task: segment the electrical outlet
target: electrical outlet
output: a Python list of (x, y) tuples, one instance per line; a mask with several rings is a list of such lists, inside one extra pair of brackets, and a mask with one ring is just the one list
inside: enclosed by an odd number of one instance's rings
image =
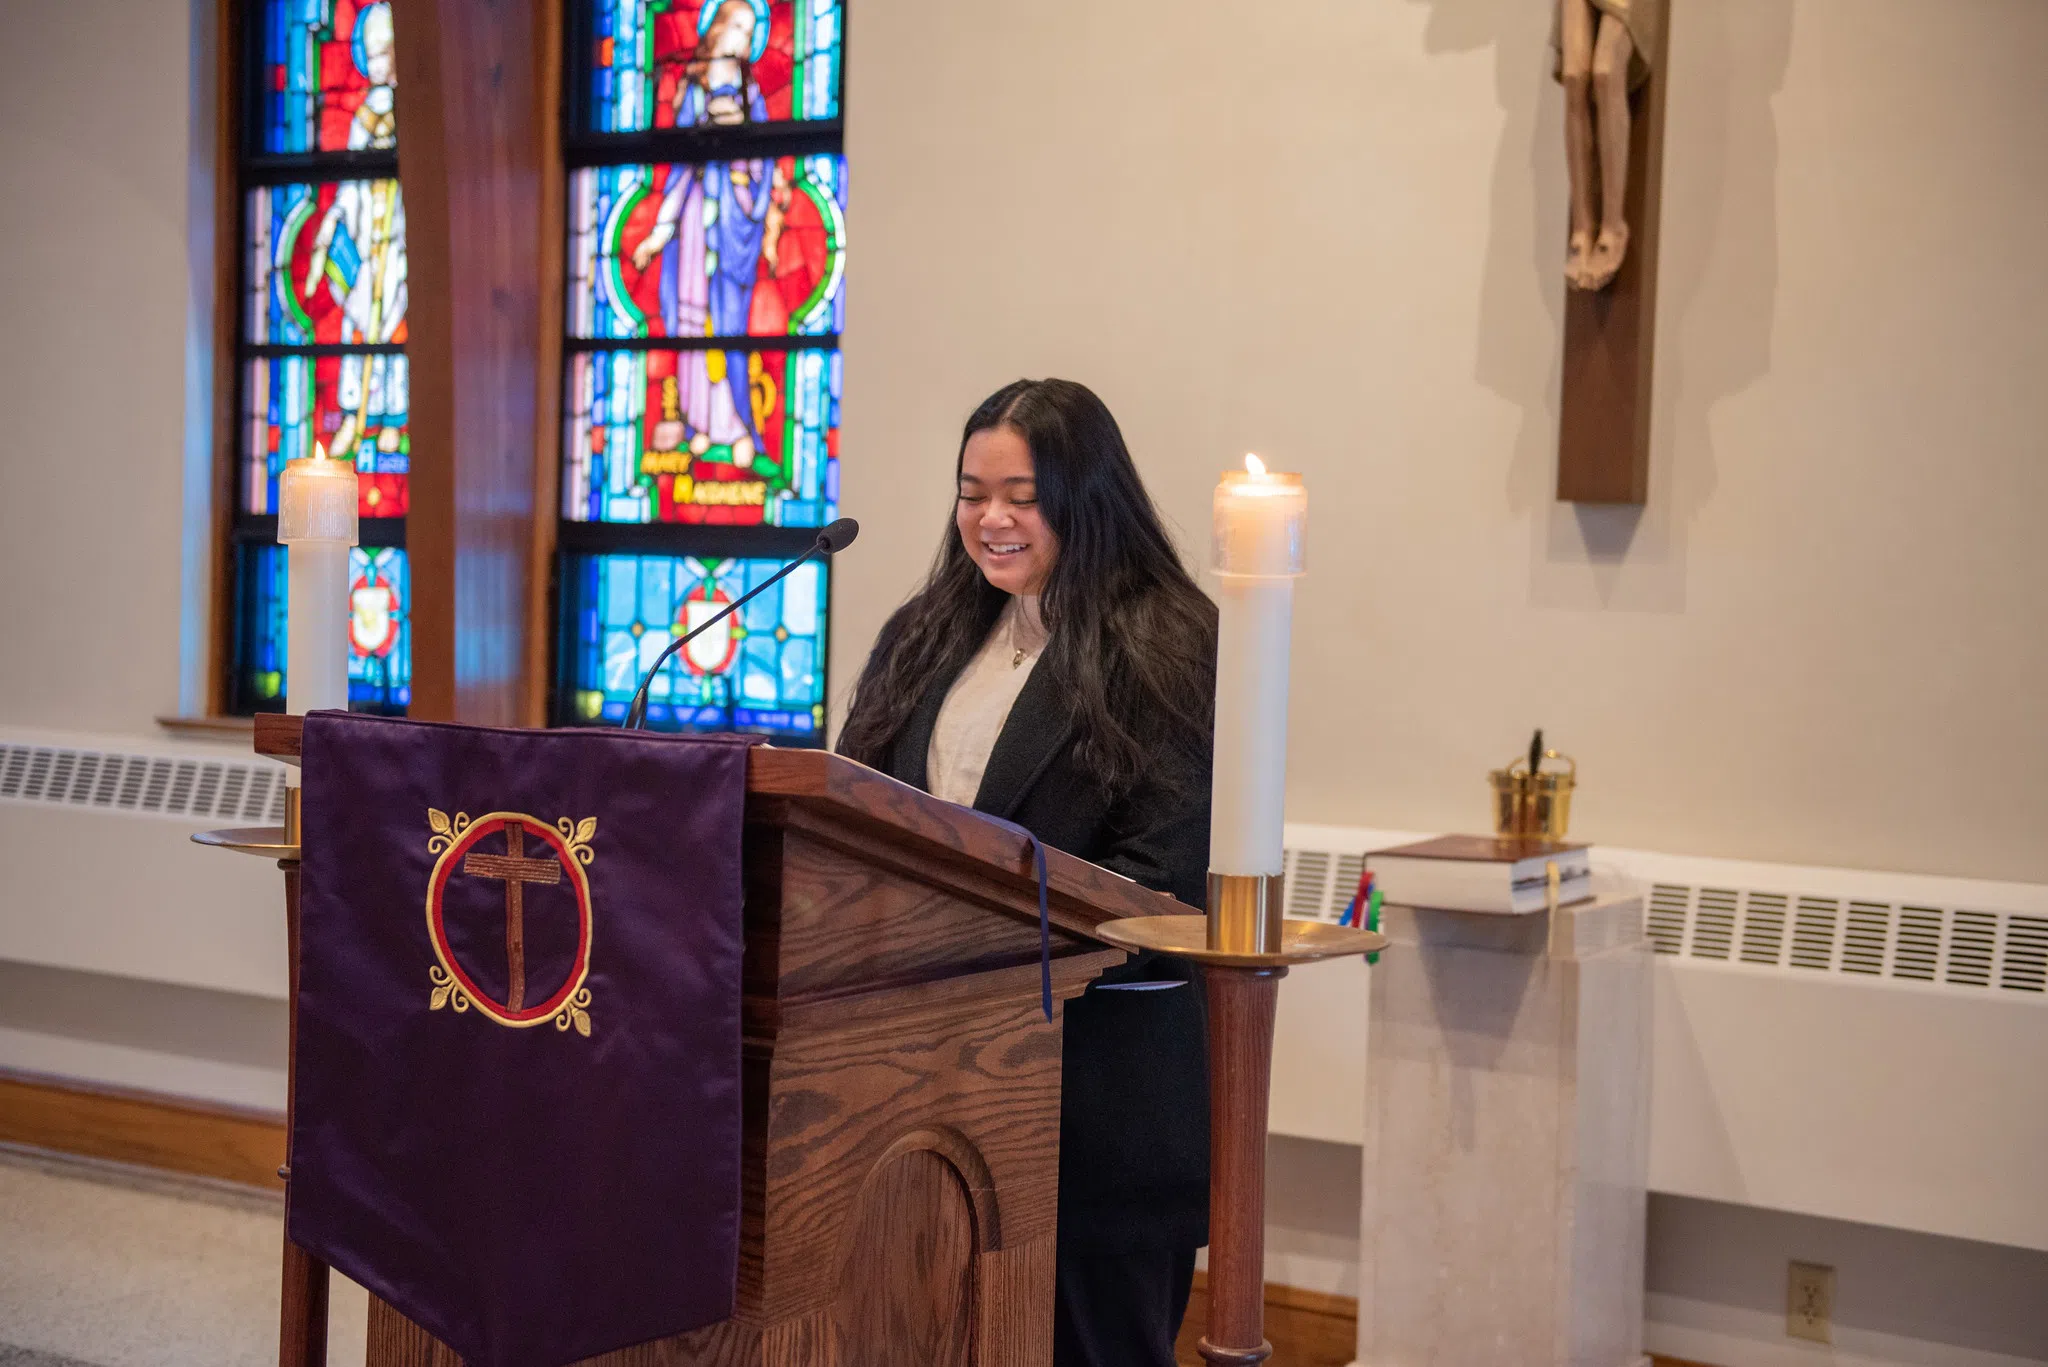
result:
[(1831, 1327), (1835, 1272), (1832, 1267), (1794, 1261), (1788, 1265), (1787, 1332), (1788, 1336), (1826, 1344), (1831, 1343)]

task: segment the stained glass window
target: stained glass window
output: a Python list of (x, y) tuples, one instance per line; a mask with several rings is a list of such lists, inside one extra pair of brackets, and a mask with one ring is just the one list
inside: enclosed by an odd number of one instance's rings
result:
[(588, 5), (589, 30), (585, 52), (590, 127), (607, 133), (799, 120), (828, 120), (838, 118), (842, 13), (841, 0), (596, 0)]
[[(402, 713), (410, 699), (411, 670), (410, 585), (406, 551), (390, 547), (355, 547), (349, 554), (349, 696), (351, 709), (383, 713)], [(287, 550), (280, 545), (249, 544), (242, 549), (240, 573), (242, 631), (237, 643), (238, 688), (256, 705), (282, 705), (286, 687)]]
[[(557, 660), (553, 715), (558, 724), (616, 724), (660, 650), (771, 575), (838, 514), (847, 187), (840, 118), (843, 0), (575, 0), (569, 11), (565, 341)], [(652, 685), (648, 724), (666, 729), (758, 731), (787, 744), (823, 744), (830, 567), (811, 563), (684, 648)]]
[(363, 541), (351, 559), (350, 705), (378, 711), (403, 711), (410, 694), (409, 578), (403, 544), (411, 458), (406, 342), (408, 293), (404, 204), (397, 176), (395, 73), (391, 0), (252, 0), (246, 10), (252, 30), (242, 82), (243, 306), (237, 367), (239, 464), (232, 535), (237, 620), (231, 635), (228, 707), (241, 713), (284, 706), (285, 552), (274, 545), (278, 480), (287, 461), (317, 456), (350, 460), (358, 470)]
[(838, 156), (814, 155), (691, 164), (628, 164), (586, 168), (571, 175), (568, 191), (571, 336), (586, 338), (685, 338), (837, 334), (843, 313), (845, 163)]
[[(823, 658), (827, 581), (823, 566), (808, 563), (685, 646), (656, 676), (649, 690), (648, 726), (657, 728), (763, 732), (816, 743), (823, 729)], [(564, 644), (571, 662), (572, 718), (587, 723), (616, 723), (624, 717), (643, 673), (678, 634), (693, 628), (773, 575), (782, 562), (773, 559), (609, 554), (569, 557), (564, 567)]]
[(713, 350), (603, 351), (571, 357), (563, 478), (564, 516), (572, 520), (821, 527), (834, 516), (837, 493), (838, 405), (841, 367), (837, 350)]

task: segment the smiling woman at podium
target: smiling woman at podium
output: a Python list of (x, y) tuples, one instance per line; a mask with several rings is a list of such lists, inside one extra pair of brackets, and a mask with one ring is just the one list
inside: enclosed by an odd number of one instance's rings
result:
[[(887, 622), (861, 676), (839, 744), (841, 752), (943, 798), (1019, 823), (1045, 842), (1201, 908), (1206, 886), (1217, 611), (1180, 563), (1107, 406), (1082, 384), (1019, 380), (987, 398), (968, 420), (957, 460), (955, 514), (925, 585)], [(1198, 1248), (1206, 1242), (1209, 1143), (1204, 1001), (1184, 967), (1141, 954), (1065, 1007), (1055, 1367), (1170, 1367)]]

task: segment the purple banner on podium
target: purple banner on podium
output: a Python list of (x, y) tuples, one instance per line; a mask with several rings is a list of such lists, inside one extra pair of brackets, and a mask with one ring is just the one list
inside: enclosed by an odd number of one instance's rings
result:
[(305, 722), (300, 976), (288, 1223), (290, 1238), (393, 1305), (479, 1367), (550, 1367), (716, 1322), (733, 1313), (739, 1232), (741, 855), (748, 742), (609, 731), (517, 731), (318, 713)]

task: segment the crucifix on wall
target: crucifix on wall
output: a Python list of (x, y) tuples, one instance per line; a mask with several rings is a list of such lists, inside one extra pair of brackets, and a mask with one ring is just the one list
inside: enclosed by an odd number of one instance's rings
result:
[(1647, 496), (1657, 260), (1668, 33), (1668, 0), (1555, 0), (1554, 71), (1563, 88), (1571, 212), (1565, 273), (1567, 280), (1557, 493), (1559, 501), (1642, 504)]

